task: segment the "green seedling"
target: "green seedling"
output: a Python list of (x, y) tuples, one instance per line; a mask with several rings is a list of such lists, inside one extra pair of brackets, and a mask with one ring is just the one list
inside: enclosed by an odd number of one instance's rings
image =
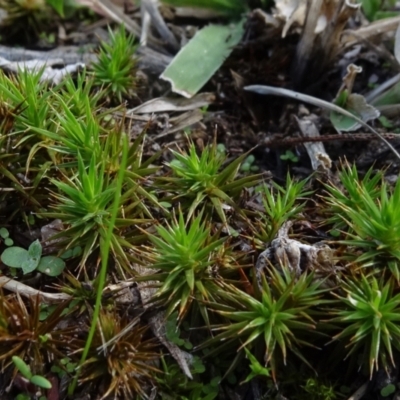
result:
[(77, 367), (77, 363), (72, 361), (70, 357), (65, 357), (60, 360), (60, 366), (54, 365), (51, 368), (51, 372), (56, 373), (59, 377), (60, 379), (67, 375), (67, 374), (71, 374), (70, 375), (74, 373)]
[(224, 209), (228, 207), (241, 212), (234, 201), (239, 197), (243, 189), (254, 185), (258, 181), (259, 176), (253, 175), (238, 179), (236, 179), (241, 164), (247, 156), (247, 154), (242, 155), (223, 168), (226, 157), (218, 149), (216, 142), (211, 145), (206, 147), (199, 157), (193, 142), (190, 142), (189, 152), (179, 151), (172, 151), (175, 159), (167, 164), (173, 172), (173, 176), (162, 180), (168, 190), (179, 193), (177, 197), (181, 200), (188, 200), (184, 203), (188, 208), (188, 219), (192, 216), (195, 210), (203, 203), (213, 206), (221, 220), (225, 223), (227, 222)]
[(381, 179), (381, 173), (371, 179), (371, 172), (361, 181), (351, 178), (356, 175), (354, 166), (352, 169), (348, 168), (340, 175), (342, 182), (347, 190), (348, 194), (343, 194), (341, 189), (334, 187), (327, 187), (330, 194), (326, 201), (332, 206), (332, 211), (337, 213), (333, 218), (334, 222), (338, 219), (342, 221), (348, 229), (347, 238), (340, 243), (353, 247), (359, 248), (364, 251), (360, 254), (354, 253), (346, 255), (346, 259), (366, 267), (376, 267), (380, 264), (386, 265), (398, 281), (400, 281), (400, 213), (398, 205), (400, 201), (400, 180), (397, 181), (393, 189), (390, 189), (387, 183)]
[(342, 307), (334, 311), (336, 316), (330, 321), (344, 327), (342, 331), (333, 338), (345, 343), (348, 350), (347, 357), (360, 354), (358, 350), (363, 349), (363, 360), (369, 366), (370, 376), (381, 367), (387, 368), (389, 363), (395, 366), (393, 348), (400, 351), (400, 330), (399, 326), (400, 316), (400, 294), (395, 294), (395, 285), (392, 278), (385, 282), (383, 277), (379, 280), (362, 275), (358, 281), (350, 280), (341, 283), (347, 297), (337, 296)]
[(14, 242), (13, 241), (9, 236), (9, 232), (7, 228), (3, 227), (1, 228), (0, 229), (0, 235), (1, 239), (3, 239), (5, 245), (8, 246), (12, 246)]
[(21, 358), (17, 356), (12, 356), (12, 360), (15, 366), (24, 378), (26, 379), (33, 384), (41, 388), (46, 389), (51, 389), (52, 387), (51, 383), (44, 377), (39, 375), (33, 375), (30, 368)]
[[(222, 289), (219, 294), (224, 301), (219, 303), (209, 303), (209, 306), (222, 316), (228, 319), (231, 323), (214, 328), (215, 331), (223, 331), (204, 343), (198, 348), (209, 347), (222, 342), (235, 342), (241, 338), (240, 350), (257, 341), (262, 341), (265, 348), (265, 361), (271, 370), (272, 377), (276, 381), (276, 370), (279, 359), (285, 363), (289, 350), (300, 358), (306, 365), (311, 366), (300, 351), (300, 346), (313, 346), (312, 333), (316, 327), (316, 323), (312, 317), (312, 308), (325, 302), (321, 298), (324, 290), (320, 288), (322, 282), (316, 282), (311, 274), (303, 274), (298, 278), (289, 272), (288, 267), (282, 267), (282, 274), (276, 270), (271, 270), (271, 280), (267, 282), (266, 277), (262, 275), (262, 292), (254, 297), (230, 284), (221, 283)], [(210, 353), (219, 352), (217, 348)]]
[(250, 382), (253, 378), (258, 377), (270, 377), (270, 369), (265, 367), (261, 365), (254, 355), (246, 348), (245, 349), (246, 355), (250, 362), (250, 366), (251, 372), (242, 383)]
[(136, 50), (136, 46), (132, 35), (127, 36), (125, 31), (124, 24), (121, 24), (119, 30), (114, 33), (109, 27), (110, 43), (103, 43), (101, 47), (97, 62), (93, 64), (94, 76), (95, 84), (105, 87), (106, 94), (116, 98), (121, 104), (123, 96), (127, 96), (135, 89), (136, 81), (135, 75), (137, 66), (137, 60), (134, 56)]
[(157, 399), (164, 400), (213, 400), (218, 396), (219, 390), (219, 384), (221, 380), (221, 376), (216, 376), (207, 384), (202, 381), (198, 374), (201, 374), (205, 372), (205, 367), (199, 358), (195, 356), (191, 364), (191, 370), (194, 375), (194, 379), (190, 380), (180, 369), (176, 363), (170, 363), (166, 361), (165, 357), (161, 357), (161, 363), (162, 369), (161, 373), (156, 375), (157, 386), (159, 390)]
[(381, 396), (385, 398), (390, 396), (391, 395), (396, 392), (397, 389), (395, 385), (393, 384), (388, 384), (388, 385), (383, 388), (382, 388), (380, 392)]
[(299, 157), (294, 154), (291, 150), (287, 150), (285, 153), (280, 156), (280, 159), (286, 161), (290, 161), (294, 163), (298, 162), (299, 161)]
[(190, 351), (193, 347), (192, 343), (191, 343), (187, 340), (181, 338), (181, 331), (177, 323), (178, 313), (179, 312), (173, 312), (168, 318), (165, 324), (166, 334), (167, 339), (173, 343)]
[(151, 267), (160, 272), (144, 277), (148, 280), (156, 280), (160, 282), (160, 287), (155, 295), (154, 300), (161, 301), (167, 305), (167, 315), (171, 315), (178, 308), (180, 320), (187, 312), (194, 299), (197, 301), (201, 309), (205, 309), (202, 303), (206, 300), (214, 298), (216, 287), (208, 272), (219, 249), (227, 238), (218, 238), (218, 234), (212, 235), (210, 229), (203, 220), (203, 212), (193, 219), (185, 221), (183, 213), (179, 210), (179, 217), (173, 216), (172, 224), (167, 224), (166, 228), (162, 226), (157, 227), (157, 235), (148, 235), (155, 247), (151, 256), (152, 260)]
[(243, 172), (247, 172), (252, 171), (254, 172), (259, 170), (259, 168), (255, 165), (253, 165), (255, 161), (255, 156), (253, 155), (249, 155), (244, 161), (240, 168), (240, 170)]
[(42, 247), (39, 240), (37, 240), (31, 244), (27, 250), (17, 246), (10, 247), (4, 250), (1, 256), (1, 261), (6, 265), (12, 268), (22, 269), (23, 274), (28, 274), (36, 270), (49, 276), (57, 276), (61, 274), (65, 267), (65, 263), (61, 258), (54, 256), (46, 256), (42, 257)]
[(314, 400), (336, 400), (337, 396), (336, 392), (333, 386), (328, 386), (320, 382), (315, 378), (310, 378), (306, 380), (306, 384), (302, 387), (309, 397)]
[(281, 186), (273, 182), (271, 188), (264, 184), (257, 189), (261, 194), (262, 198), (262, 202), (265, 212), (259, 214), (261, 220), (255, 229), (255, 234), (264, 242), (268, 242), (274, 239), (279, 230), (286, 221), (296, 218), (305, 206), (305, 202), (299, 204), (299, 199), (304, 198), (313, 192), (303, 190), (307, 182), (306, 180), (295, 182), (288, 173), (285, 186)]

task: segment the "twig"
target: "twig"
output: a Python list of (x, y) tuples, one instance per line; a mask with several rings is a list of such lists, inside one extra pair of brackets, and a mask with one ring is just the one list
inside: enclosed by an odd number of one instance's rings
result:
[[(266, 138), (262, 144), (263, 145), (269, 147), (292, 146), (305, 143), (312, 142), (320, 142), (343, 141), (369, 141), (378, 139), (375, 135), (368, 133), (356, 133), (354, 134), (336, 134), (324, 135), (317, 137), (285, 137), (279, 134), (269, 138)], [(400, 134), (388, 133), (384, 134), (380, 135), (387, 140), (400, 140)]]
[(29, 298), (38, 296), (44, 303), (50, 304), (61, 303), (59, 302), (70, 300), (71, 296), (65, 293), (48, 293), (40, 291), (22, 283), (4, 276), (0, 276), (0, 287), (4, 288), (12, 292), (17, 293), (25, 297)]
[(264, 95), (273, 95), (292, 98), (318, 107), (339, 113), (353, 119), (363, 127), (372, 133), (384, 143), (394, 154), (400, 161), (400, 155), (394, 147), (378, 132), (365, 122), (353, 114), (337, 105), (321, 99), (314, 97), (290, 90), (276, 87), (257, 85), (252, 85), (250, 86), (244, 87), (244, 90)]
[(349, 397), (348, 400), (359, 400), (366, 394), (369, 382), (366, 382), (358, 389), (357, 390), (354, 394)]

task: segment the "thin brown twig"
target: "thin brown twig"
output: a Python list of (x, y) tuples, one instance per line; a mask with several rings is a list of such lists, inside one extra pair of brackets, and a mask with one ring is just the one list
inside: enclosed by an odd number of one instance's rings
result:
[[(370, 141), (378, 139), (374, 134), (366, 133), (357, 133), (355, 134), (336, 134), (324, 135), (316, 137), (285, 137), (279, 134), (272, 137), (266, 138), (261, 144), (268, 147), (294, 146), (300, 144), (311, 142), (320, 142), (343, 141)], [(381, 134), (382, 138), (383, 137), (387, 140), (400, 140), (400, 134), (391, 133)]]

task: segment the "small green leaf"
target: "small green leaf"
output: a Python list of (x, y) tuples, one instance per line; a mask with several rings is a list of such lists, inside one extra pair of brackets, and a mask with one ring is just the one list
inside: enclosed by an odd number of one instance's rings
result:
[(21, 269), (22, 267), (23, 274), (27, 274), (32, 272), (37, 268), (38, 264), (36, 260), (34, 259), (29, 258), (29, 259), (25, 261), (21, 264)]
[(394, 393), (396, 390), (396, 386), (393, 384), (388, 384), (388, 385), (381, 389), (380, 393), (383, 397), (387, 397)]
[(31, 400), (31, 396), (29, 395), (20, 393), (20, 394), (17, 395), (15, 399), (16, 400)]
[(247, 163), (243, 163), (240, 168), (241, 171), (244, 172), (248, 172), (250, 169), (251, 165)]
[(24, 377), (29, 380), (31, 379), (32, 375), (31, 369), (30, 368), (21, 358), (17, 356), (13, 356), (12, 359), (12, 360), (14, 364), (21, 374)]
[(11, 238), (7, 238), (4, 240), (4, 244), (7, 246), (12, 246), (14, 243), (12, 239)]
[(82, 248), (81, 246), (77, 246), (72, 249), (73, 250), (72, 257), (74, 258), (82, 254)]
[(0, 237), (4, 239), (8, 238), (9, 236), (9, 232), (6, 228), (2, 227), (1, 229), (0, 227)]
[(184, 348), (187, 350), (192, 350), (193, 348), (192, 342), (191, 344), (189, 341), (184, 341)]
[(35, 385), (41, 388), (46, 389), (51, 389), (52, 387), (52, 385), (50, 381), (43, 377), (38, 375), (35, 375), (30, 378), (30, 382)]
[(1, 259), (4, 264), (10, 267), (15, 268), (22, 268), (22, 264), (29, 259), (29, 256), (28, 251), (20, 247), (14, 246), (15, 247), (10, 247), (4, 250), (4, 251), (1, 256)]
[(42, 254), (42, 247), (38, 239), (32, 243), (31, 244), (28, 249), (28, 252), (30, 259), (34, 260), (37, 263), (35, 267), (39, 264), (40, 258)]
[(39, 265), (37, 266), (37, 270), (47, 275), (52, 277), (60, 275), (63, 271), (65, 267), (65, 263), (61, 258), (53, 256), (44, 256), (40, 261)]

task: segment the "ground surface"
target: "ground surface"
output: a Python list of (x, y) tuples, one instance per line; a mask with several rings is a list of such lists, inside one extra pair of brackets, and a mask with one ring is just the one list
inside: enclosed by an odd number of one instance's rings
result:
[[(327, 110), (284, 97), (260, 95), (244, 91), (243, 87), (256, 84), (297, 90), (330, 102), (336, 97), (349, 64), (354, 63), (363, 68), (354, 81), (353, 93), (365, 95), (397, 73), (400, 67), (393, 55), (394, 28), (379, 37), (373, 35), (327, 48), (315, 38), (315, 49), (308, 54), (306, 70), (300, 83), (297, 68), (301, 25), (295, 26), (282, 39), (282, 21), (278, 24), (265, 22), (262, 12), (248, 12), (244, 37), (201, 91), (211, 93), (215, 99), (200, 112), (199, 107), (184, 111), (171, 110), (141, 114), (128, 111), (148, 101), (163, 96), (177, 99), (167, 83), (159, 79), (163, 58), (172, 59), (174, 53), (152, 28), (151, 34), (165, 44), (151, 61), (145, 48), (141, 47), (136, 90), (123, 98), (123, 104), (110, 96), (104, 98), (96, 111), (116, 109), (110, 115), (128, 131), (132, 142), (146, 129), (142, 156), (145, 161), (162, 149), (161, 155), (147, 167), (164, 166), (153, 174), (144, 174), (143, 187), (161, 202), (157, 205), (141, 193), (137, 199), (149, 208), (129, 217), (135, 220), (122, 236), (135, 245), (128, 251), (134, 278), (116, 263), (107, 276), (107, 285), (119, 284), (118, 290), (128, 291), (128, 299), (115, 301), (116, 296), (103, 294), (102, 330), (111, 332), (96, 334), (88, 358), (102, 367), (100, 371), (88, 368), (72, 399), (98, 399), (110, 389), (111, 371), (126, 373), (117, 365), (120, 355), (141, 349), (150, 359), (138, 360), (149, 367), (149, 375), (156, 375), (156, 369), (164, 371), (156, 383), (145, 376), (137, 379), (130, 389), (138, 398), (183, 399), (325, 399), (346, 398), (361, 387), (365, 399), (395, 398), (393, 392), (385, 398), (380, 390), (397, 382), (397, 371), (378, 369), (370, 382), (366, 371), (341, 360), (332, 367), (323, 362), (333, 352), (320, 337), (312, 343), (324, 350), (310, 349), (306, 357), (322, 378), (317, 380), (302, 360), (291, 358), (286, 369), (278, 362), (278, 381), (255, 379), (241, 386), (249, 372), (240, 368), (222, 384), (218, 395), (211, 379), (222, 376), (236, 362), (235, 351), (219, 362), (217, 356), (204, 363), (207, 369), (205, 381), (198, 373), (192, 382), (181, 372), (182, 366), (155, 330), (166, 324), (156, 322), (158, 308), (169, 307), (166, 303), (154, 309), (147, 307), (139, 276), (145, 275), (137, 264), (147, 265), (156, 262), (149, 243), (140, 238), (145, 234), (155, 234), (154, 227), (166, 218), (159, 206), (167, 203), (177, 211), (182, 206), (186, 214), (189, 208), (176, 199), (185, 195), (176, 191), (168, 180), (172, 175), (165, 167), (174, 157), (168, 149), (188, 149), (188, 136), (200, 153), (213, 141), (224, 146), (229, 162), (247, 152), (254, 157), (248, 170), (239, 169), (239, 178), (252, 180), (251, 173), (259, 173), (259, 182), (275, 182), (284, 187), (288, 171), (296, 179), (308, 179), (307, 188), (314, 191), (300, 217), (294, 218), (289, 237), (312, 246), (322, 241), (334, 239), (330, 232), (332, 225), (326, 226), (321, 197), (325, 194), (323, 182), (338, 182), (337, 172), (346, 160), (355, 165), (360, 178), (371, 168), (383, 172), (390, 186), (397, 181), (399, 162), (394, 153), (372, 133), (362, 128), (354, 133), (340, 133), (333, 127)], [(4, 277), (13, 278), (43, 292), (62, 293), (56, 285), (69, 285), (72, 291), (64, 292), (81, 301), (68, 318), (55, 318), (54, 326), (44, 328), (40, 336), (28, 336), (23, 343), (32, 343), (20, 354), (36, 373), (46, 375), (54, 386), (46, 395), (49, 400), (64, 399), (88, 334), (96, 293), (92, 284), (99, 272), (101, 256), (94, 250), (83, 265), (74, 258), (67, 263), (69, 278), (63, 275), (56, 280), (39, 273), (29, 275), (13, 274), (5, 264), (1, 266)], [(16, 17), (2, 30), (0, 55), (10, 61), (23, 61), (26, 55), (17, 52), (17, 46), (34, 51), (30, 56), (42, 58), (42, 51), (56, 50), (64, 61), (69, 53), (78, 60), (94, 58), (100, 42), (108, 38), (106, 25), (117, 21), (102, 17), (112, 15), (115, 5), (101, 2), (103, 8), (81, 9), (66, 20), (35, 17), (22, 21)], [(236, 262), (245, 272), (230, 271), (225, 281), (242, 281), (243, 273), (248, 283), (256, 277), (251, 272), (260, 254), (273, 238), (255, 234), (262, 202), (254, 189), (249, 188), (234, 200), (247, 215), (243, 219), (229, 202), (224, 204), (228, 225), (213, 211), (212, 234), (229, 236), (230, 250), (214, 259), (217, 279), (221, 267)], [(11, 195), (2, 197), (1, 225), (8, 228), (15, 245), (27, 248), (37, 238), (41, 239), (45, 252), (52, 254), (54, 243), (45, 242), (43, 230), (55, 218), (43, 218), (27, 224), (28, 215), (47, 209), (49, 201), (45, 182), (26, 198), (15, 196), (15, 189), (7, 180), (8, 176), (2, 171), (2, 191)], [(8, 302), (0, 311), (11, 320), (31, 318), (37, 313), (39, 318), (22, 332), (32, 332), (41, 324), (52, 322), (39, 314), (47, 311), (43, 303), (18, 299), (6, 288), (3, 299)], [(318, 131), (332, 165), (315, 171), (308, 151), (302, 142), (301, 121), (309, 121)], [(35, 388), (25, 382), (19, 373), (12, 383), (16, 373), (7, 357), (0, 355), (4, 361), (0, 394), (2, 399), (14, 398), (19, 393), (29, 393), (28, 398), (35, 398)], [(166, 6), (161, 13), (173, 33), (183, 41), (189, 39), (193, 32), (210, 22), (190, 17), (178, 17)], [(182, 326), (182, 342), (175, 338), (182, 350), (185, 341), (199, 346), (203, 341), (204, 315), (198, 312), (189, 315)], [(374, 119), (368, 123), (383, 135), (396, 134), (400, 124), (395, 107), (385, 120)], [(10, 106), (18, 106), (3, 96), (3, 136), (16, 131), (6, 126), (21, 111)], [(356, 31), (370, 24), (360, 12), (352, 14), (342, 28)], [(22, 339), (8, 337), (11, 321), (2, 326), (0, 344), (5, 355), (8, 343), (15, 347)], [(55, 328), (58, 333), (53, 337), (56, 350), (50, 351), (40, 340)], [(126, 14), (141, 25), (140, 7), (126, 5)], [(72, 366), (66, 375), (49, 368), (56, 364), (52, 357)], [(64, 181), (71, 176), (60, 162), (57, 171), (48, 175)], [(108, 354), (116, 352), (115, 357), (97, 359), (106, 340), (112, 340)], [(110, 398), (135, 398), (133, 393), (111, 390)], [(23, 181), (24, 160), (6, 168), (19, 171), (18, 179)], [(164, 345), (165, 365), (154, 359), (154, 351), (159, 354), (160, 343)], [(134, 347), (128, 347), (116, 338), (124, 337), (123, 328), (129, 325), (131, 335), (125, 340)], [(345, 245), (333, 244), (336, 256), (346, 253)], [(400, 141), (390, 136), (394, 149), (400, 150)], [(66, 220), (54, 230), (66, 230), (69, 226)], [(125, 375), (137, 378), (138, 370), (133, 369)], [(332, 266), (323, 278), (338, 273)], [(254, 345), (253, 352), (261, 354), (263, 350)], [(216, 18), (215, 22), (226, 23), (227, 18)], [(141, 325), (154, 329), (142, 333)], [(122, 274), (126, 279), (128, 290), (123, 286)], [(140, 323), (130, 325), (140, 314)], [(123, 379), (114, 384), (124, 388)], [(72, 342), (70, 348), (59, 343)], [(220, 323), (212, 314), (211, 322)], [(40, 342), (38, 353), (32, 350)], [(48, 367), (40, 371), (40, 362)], [(23, 183), (27, 188), (34, 179)], [(211, 393), (201, 391), (206, 385)], [(68, 53), (66, 46), (75, 46)], [(339, 261), (339, 267), (344, 267), (345, 262)]]

